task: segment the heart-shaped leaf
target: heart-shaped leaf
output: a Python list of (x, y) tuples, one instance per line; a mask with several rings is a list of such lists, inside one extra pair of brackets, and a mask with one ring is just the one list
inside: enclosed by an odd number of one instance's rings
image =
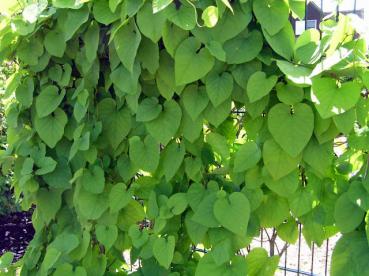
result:
[(210, 71), (214, 65), (215, 60), (213, 56), (209, 52), (206, 48), (201, 48), (201, 43), (194, 37), (189, 37), (180, 44), (177, 49), (175, 55), (175, 80), (177, 85), (181, 85), (193, 82), (200, 79), (206, 75)]
[(123, 25), (115, 34), (114, 39), (114, 45), (118, 56), (122, 63), (128, 71), (132, 72), (135, 59), (141, 39), (141, 34), (138, 29), (133, 19), (131, 19), (128, 23)]
[(153, 98), (145, 98), (139, 105), (136, 113), (136, 117), (137, 121), (141, 122), (145, 122), (150, 121), (158, 117), (162, 110), (162, 106), (159, 103), (157, 98), (151, 97)]
[(259, 0), (257, 1), (253, 1), (253, 8), (255, 15), (257, 19), (260, 23), (263, 28), (265, 28), (270, 35), (274, 35), (280, 31), (284, 27), (288, 21), (289, 15), (289, 9), (288, 2), (281, 0)]
[(66, 44), (63, 33), (57, 30), (53, 30), (55, 31), (49, 31), (46, 35), (44, 41), (44, 45), (49, 54), (58, 57), (62, 57), (64, 53), (66, 48)]
[(142, 34), (149, 38), (155, 43), (157, 43), (161, 37), (166, 20), (166, 16), (165, 12), (153, 12), (152, 6), (147, 2), (139, 11), (137, 14), (137, 24)]
[(272, 176), (276, 180), (282, 177), (287, 175), (296, 169), (301, 159), (301, 155), (296, 157), (292, 157), (285, 152), (273, 139), (265, 141), (263, 148), (263, 158), (264, 164), (268, 171)]
[[(218, 198), (215, 203), (213, 208), (214, 214), (217, 220), (227, 229), (236, 234), (243, 236), (246, 234), (250, 213), (250, 204), (248, 200), (244, 194), (239, 192), (234, 192), (227, 198)], [(242, 214), (242, 216), (239, 215)]]
[(168, 269), (173, 259), (174, 252), (175, 246), (175, 240), (174, 236), (168, 236), (168, 238), (166, 239), (162, 237), (157, 238), (154, 242), (153, 247), (153, 253), (154, 257), (158, 260), (159, 264), (167, 269)]
[(117, 109), (116, 101), (110, 98), (106, 98), (99, 102), (97, 106), (97, 113), (98, 117), (103, 123), (103, 134), (106, 135), (107, 140), (109, 141), (113, 149), (116, 149), (123, 140), (128, 134), (131, 129), (132, 119), (129, 109), (124, 107), (125, 108)]
[(136, 136), (129, 138), (129, 154), (132, 161), (136, 167), (145, 171), (151, 172), (155, 171), (159, 163), (160, 151), (160, 147), (159, 145), (152, 136), (148, 135), (142, 143), (140, 137)]
[(184, 90), (181, 95), (181, 98), (183, 102), (183, 105), (188, 114), (191, 118), (192, 120), (196, 120), (198, 117), (204, 110), (208, 104), (209, 100), (209, 99), (205, 91), (204, 87), (202, 87), (198, 88), (197, 85), (193, 84), (194, 85), (188, 85)]
[(210, 102), (204, 112), (204, 117), (212, 124), (217, 127), (223, 122), (224, 122), (229, 115), (231, 110), (232, 101), (230, 99), (225, 101), (222, 104), (217, 107), (214, 107)]
[(34, 122), (36, 131), (40, 137), (49, 147), (54, 148), (58, 141), (62, 138), (64, 133), (64, 129), (68, 121), (67, 116), (62, 109), (57, 108), (53, 113), (45, 117), (41, 118), (36, 116)]
[(169, 100), (164, 103), (164, 109), (157, 118), (151, 121), (146, 123), (146, 127), (149, 133), (159, 142), (165, 145), (169, 142), (172, 137), (174, 137), (179, 127), (181, 121), (182, 113), (181, 109), (177, 103), (173, 100)]
[(118, 236), (118, 230), (116, 225), (102, 225), (98, 224), (97, 226), (96, 224), (96, 237), (99, 242), (104, 245), (104, 246), (106, 250), (110, 249), (116, 240)]
[(181, 165), (183, 161), (185, 153), (185, 147), (183, 143), (179, 144), (178, 144), (174, 141), (166, 147), (163, 152), (161, 156), (160, 167), (160, 171), (164, 174), (167, 181), (168, 182), (172, 179), (177, 172)]
[(231, 74), (227, 72), (225, 72), (220, 75), (216, 74), (209, 74), (206, 80), (206, 91), (211, 102), (215, 108), (219, 106), (221, 104), (227, 99), (231, 96), (233, 88), (233, 78)]
[(291, 108), (290, 106), (281, 103), (274, 106), (270, 111), (268, 115), (268, 128), (274, 139), (287, 153), (293, 157), (295, 157), (300, 154), (310, 140), (314, 127), (314, 115), (312, 109), (308, 105), (301, 103), (295, 105)]
[(234, 172), (242, 172), (253, 167), (254, 166), (258, 163), (261, 157), (261, 152), (258, 146), (255, 142), (251, 141), (244, 143), (235, 154), (234, 167)]
[(323, 119), (325, 119), (345, 112), (354, 107), (357, 102), (360, 98), (361, 88), (359, 84), (355, 82), (350, 82), (342, 83), (340, 87), (337, 86), (337, 82), (335, 79), (325, 77), (313, 79), (312, 87), (311, 92), (311, 98), (314, 103), (316, 108)]
[(262, 49), (263, 45), (263, 41), (262, 36), (260, 32), (255, 30), (243, 36), (238, 36), (224, 43), (224, 50), (226, 53), (226, 57), (227, 63), (232, 64), (241, 64), (252, 60), (257, 57)]
[(269, 94), (270, 90), (271, 91), (276, 84), (278, 77), (273, 75), (268, 78), (267, 78), (265, 73), (260, 71), (258, 71), (251, 75), (248, 81), (247, 86), (247, 94), (250, 101), (252, 103), (260, 99)]
[(45, 117), (46, 116), (50, 114), (59, 106), (63, 99), (65, 95), (65, 90), (63, 89), (60, 93), (59, 95), (59, 91), (58, 87), (53, 85), (50, 85), (41, 90), (41, 91), (39, 95), (36, 99), (36, 111), (39, 118)]
[(85, 169), (83, 170), (83, 174), (79, 179), (78, 177), (78, 182), (81, 185), (88, 191), (95, 194), (98, 194), (103, 192), (105, 186), (105, 182), (104, 171), (100, 166), (96, 165), (93, 165), (95, 166), (91, 166), (89, 169)]
[(304, 90), (300, 87), (299, 87), (289, 84), (278, 83), (276, 86), (277, 94), (278, 99), (282, 102), (289, 105), (293, 105), (297, 103), (302, 101), (304, 97)]
[(111, 213), (115, 213), (122, 209), (123, 208), (128, 205), (128, 204), (132, 198), (132, 194), (131, 192), (126, 190), (127, 186), (123, 183), (116, 183), (112, 188), (109, 194), (109, 205), (110, 211)]

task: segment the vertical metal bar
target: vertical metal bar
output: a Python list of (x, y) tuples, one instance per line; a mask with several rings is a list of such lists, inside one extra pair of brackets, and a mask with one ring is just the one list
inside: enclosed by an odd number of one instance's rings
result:
[(357, 6), (356, 7), (357, 2), (358, 1), (354, 0), (354, 14), (356, 14), (356, 10)]
[(322, 38), (322, 30), (320, 28), (320, 24), (323, 20), (324, 14), (323, 4), (324, 6), (323, 2), (325, 1), (321, 0), (320, 1), (320, 19), (318, 23), (318, 27), (320, 35), (320, 38)]
[(297, 275), (300, 275), (300, 269), (301, 249), (301, 224), (299, 224), (299, 234), (298, 249), (298, 264), (297, 271), (298, 269)]
[(260, 236), (261, 242), (261, 247), (263, 247), (263, 228), (261, 228), (261, 232)]
[(313, 274), (314, 266), (314, 255), (315, 254), (314, 250), (315, 252), (314, 247), (314, 243), (312, 243), (311, 259), (311, 274)]
[(304, 20), (305, 26), (304, 28), (306, 31), (307, 27), (307, 16), (308, 10), (307, 12), (308, 8), (308, 1), (310, 0), (305, 0), (305, 13)]
[(336, 22), (338, 22), (339, 18), (339, 4), (337, 4), (336, 9)]
[(328, 258), (329, 244), (329, 240), (328, 238), (326, 242), (326, 246), (325, 261), (325, 276), (329, 275), (328, 274), (327, 271), (328, 273)]
[(288, 247), (286, 247), (285, 254), (284, 269), (284, 276), (288, 275), (287, 274), (287, 261)]

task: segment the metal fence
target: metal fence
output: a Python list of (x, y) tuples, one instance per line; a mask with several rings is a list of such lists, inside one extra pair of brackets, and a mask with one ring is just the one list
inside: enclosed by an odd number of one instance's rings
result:
[(296, 275), (317, 276), (327, 276), (330, 272), (330, 265), (333, 248), (340, 236), (340, 235), (333, 236), (333, 237), (324, 241), (320, 247), (313, 243), (314, 244), (309, 245), (304, 238), (302, 234), (302, 225), (299, 223), (298, 230), (298, 239), (296, 244), (289, 244), (283, 241), (278, 237), (275, 229), (261, 229), (259, 237), (254, 239), (250, 246), (245, 250), (249, 251), (256, 247), (261, 247), (267, 250), (270, 256), (278, 255), (280, 258), (279, 267), (279, 271), (275, 272), (277, 276), (292, 276)]

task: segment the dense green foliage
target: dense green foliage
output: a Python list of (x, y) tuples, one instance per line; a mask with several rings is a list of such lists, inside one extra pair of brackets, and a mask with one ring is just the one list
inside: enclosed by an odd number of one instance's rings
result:
[[(0, 100), (0, 158), (2, 165), (2, 169), (0, 172), (0, 215), (5, 215), (19, 210), (19, 207), (16, 203), (13, 195), (10, 188), (11, 176), (11, 172), (10, 168), (12, 163), (12, 158), (5, 154), (3, 159), (3, 154), (7, 147), (5, 111), (3, 102)], [(0, 97), (5, 90), (6, 84), (6, 80), (9, 76), (15, 72), (15, 65), (12, 63), (6, 63), (2, 66), (0, 66)]]
[[(14, 160), (13, 186), (25, 209), (36, 204), (33, 219), (36, 234), (21, 262), (21, 275), (126, 275), (132, 263), (137, 268), (133, 275), (213, 275), (272, 275), (277, 268), (279, 256), (269, 256), (263, 248), (253, 249), (246, 257), (240, 254), (263, 227), (275, 227), (279, 236), (289, 242), (296, 242), (297, 221), (301, 221), (306, 241), (320, 245), (325, 239), (339, 232), (344, 234), (334, 253), (331, 275), (365, 275), (369, 273), (365, 215), (369, 208), (369, 181), (367, 177), (369, 142), (367, 89), (369, 85), (365, 40), (354, 38), (354, 27), (349, 17), (341, 16), (339, 22), (328, 20), (321, 24), (322, 35), (316, 30), (308, 30), (296, 40), (288, 16), (304, 16), (304, 0), (176, 0), (63, 0), (15, 1), (7, 0), (1, 3), (0, 59), (15, 59), (20, 69), (9, 79), (4, 98), (7, 104), (8, 142), (7, 156)], [(0, 269), (12, 259), (6, 254)]]

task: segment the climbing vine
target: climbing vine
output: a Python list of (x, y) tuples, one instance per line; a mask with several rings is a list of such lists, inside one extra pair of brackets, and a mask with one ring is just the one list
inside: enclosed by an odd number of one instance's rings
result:
[(245, 255), (240, 253), (263, 228), (274, 227), (282, 240), (292, 243), (297, 240), (298, 222), (302, 223), (303, 234), (308, 243), (320, 244), (338, 231), (344, 234), (334, 250), (331, 275), (367, 275), (369, 271), (366, 214), (369, 208), (368, 152), (369, 148), (368, 103), (369, 74), (365, 40), (357, 36), (355, 22), (349, 15), (321, 22), (320, 31), (311, 28), (295, 39), (289, 16), (303, 18), (305, 3), (300, 0), (51, 0), (1, 0), (0, 60), (14, 60), (18, 69), (8, 80), (2, 99), (6, 106), (8, 148), (0, 156), (2, 164), (13, 169), (12, 185), (25, 210), (36, 205), (32, 219), (36, 233), (21, 261), (11, 266), (11, 254), (1, 257), (0, 269), (14, 270), (18, 265), (22, 275), (126, 275), (134, 265), (134, 275), (223, 275), (273, 275), (278, 266), (279, 256), (269, 256), (264, 249), (256, 248)]

